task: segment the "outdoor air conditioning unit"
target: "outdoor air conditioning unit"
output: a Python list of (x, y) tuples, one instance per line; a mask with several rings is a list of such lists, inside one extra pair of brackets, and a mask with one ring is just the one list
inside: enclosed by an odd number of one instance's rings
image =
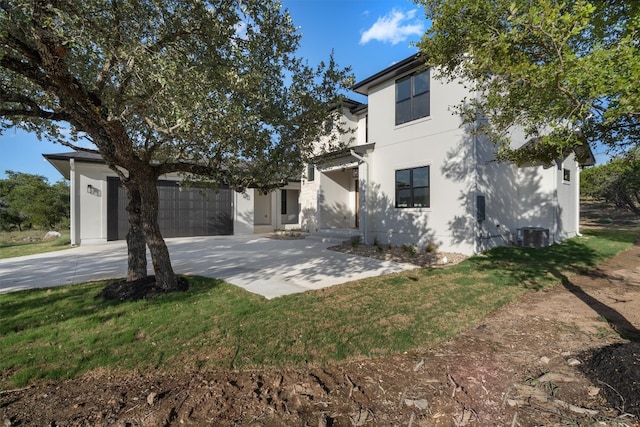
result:
[(549, 246), (549, 229), (538, 227), (525, 227), (517, 229), (517, 241), (520, 246), (527, 247), (532, 247), (537, 248)]

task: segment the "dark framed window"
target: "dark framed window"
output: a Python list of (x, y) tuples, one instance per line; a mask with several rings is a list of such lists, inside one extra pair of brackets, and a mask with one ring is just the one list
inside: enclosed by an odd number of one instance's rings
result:
[(282, 191), (281, 189), (281, 213), (282, 215), (286, 215), (287, 213), (287, 190), (283, 189)]
[(430, 207), (430, 170), (429, 166), (424, 166), (408, 169), (396, 170), (395, 175), (396, 197), (395, 208), (401, 208)]
[(568, 182), (570, 182), (571, 178), (571, 171), (568, 169), (563, 169), (563, 181)]
[(308, 164), (307, 167), (307, 180), (310, 181), (314, 181), (315, 177), (315, 165), (313, 164)]
[(396, 125), (404, 123), (421, 118), (426, 117), (430, 115), (430, 82), (429, 69), (403, 78), (396, 81)]

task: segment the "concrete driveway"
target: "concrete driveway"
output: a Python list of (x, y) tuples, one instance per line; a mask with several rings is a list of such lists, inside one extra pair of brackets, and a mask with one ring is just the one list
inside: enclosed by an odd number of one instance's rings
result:
[[(214, 278), (219, 278), (254, 293), (270, 298), (327, 287), (366, 277), (377, 276), (414, 268), (414, 266), (350, 255), (328, 250), (332, 244), (310, 239), (288, 240), (277, 240), (255, 235), (251, 236), (225, 236), (180, 238), (166, 239), (175, 272), (179, 274), (199, 275)], [(82, 246), (57, 252), (0, 260), (0, 293), (4, 293), (24, 289), (65, 285), (126, 276), (126, 242), (120, 241), (93, 246)]]

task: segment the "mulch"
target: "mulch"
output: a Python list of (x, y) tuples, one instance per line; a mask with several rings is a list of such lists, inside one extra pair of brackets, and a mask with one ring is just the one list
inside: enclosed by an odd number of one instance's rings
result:
[(592, 382), (598, 386), (610, 405), (618, 410), (640, 417), (640, 342), (631, 342), (614, 344), (609, 346), (593, 349), (583, 355), (584, 364), (579, 367)]

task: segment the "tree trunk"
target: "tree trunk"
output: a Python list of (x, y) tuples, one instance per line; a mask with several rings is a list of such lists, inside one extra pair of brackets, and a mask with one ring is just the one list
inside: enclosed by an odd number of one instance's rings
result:
[(128, 202), (126, 210), (128, 214), (128, 232), (126, 237), (128, 253), (128, 258), (127, 281), (130, 282), (147, 277), (146, 241), (143, 229), (141, 211), (141, 202), (140, 191), (138, 187), (134, 185), (124, 184), (127, 190)]
[(152, 177), (144, 176), (137, 181), (137, 186), (140, 190), (141, 202), (141, 216), (146, 243), (150, 251), (157, 286), (166, 291), (176, 290), (179, 288), (177, 278), (172, 268), (168, 249), (162, 236), (159, 228), (158, 219), (158, 213), (159, 201), (157, 187), (157, 180), (155, 176)]

